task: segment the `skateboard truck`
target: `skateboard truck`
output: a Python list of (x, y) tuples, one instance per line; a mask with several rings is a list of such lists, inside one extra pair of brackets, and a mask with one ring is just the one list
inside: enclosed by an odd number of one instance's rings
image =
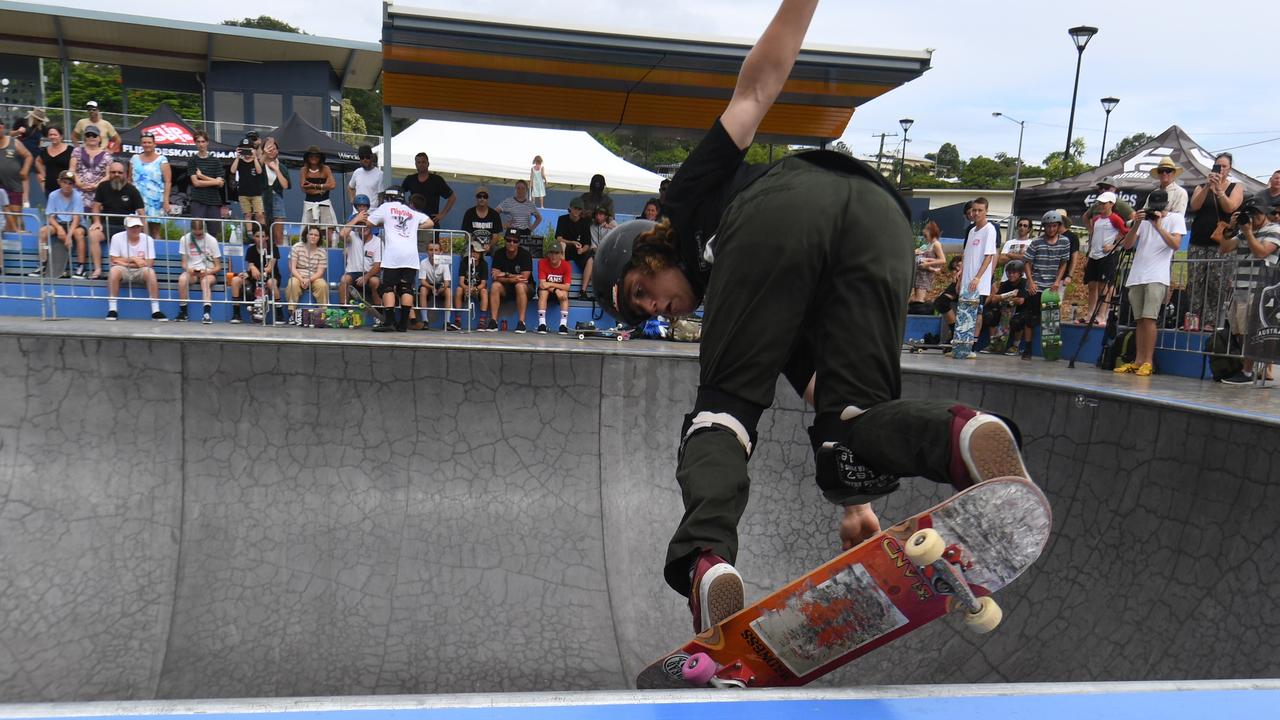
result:
[(705, 653), (695, 653), (687, 659), (682, 669), (682, 676), (685, 681), (697, 686), (709, 686), (717, 688), (745, 688), (755, 683), (756, 677), (751, 668), (739, 659), (728, 665), (719, 668), (714, 660)]
[(954, 597), (956, 602), (965, 609), (965, 620), (969, 627), (979, 633), (987, 633), (994, 629), (1002, 619), (1002, 610), (991, 596), (977, 597), (965, 579), (963, 571), (972, 568), (972, 562), (965, 558), (962, 548), (955, 544), (947, 545), (940, 534), (932, 528), (917, 530), (908, 540), (905, 548), (908, 559), (922, 570), (937, 592)]

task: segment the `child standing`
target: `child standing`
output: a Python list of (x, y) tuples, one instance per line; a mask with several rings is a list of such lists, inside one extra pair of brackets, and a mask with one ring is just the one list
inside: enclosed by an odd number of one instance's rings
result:
[(541, 208), (545, 207), (544, 203), (546, 192), (546, 181), (545, 170), (543, 164), (543, 160), (540, 155), (536, 155), (533, 160), (533, 164), (531, 168), (530, 175), (531, 196), (537, 207)]

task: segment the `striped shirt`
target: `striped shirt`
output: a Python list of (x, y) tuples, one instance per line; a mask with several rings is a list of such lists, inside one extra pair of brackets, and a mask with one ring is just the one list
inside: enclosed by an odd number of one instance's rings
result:
[[(1243, 233), (1237, 233), (1237, 260), (1234, 284), (1235, 291), (1248, 292), (1257, 286), (1263, 265), (1275, 265), (1278, 259), (1277, 252), (1274, 251), (1264, 259), (1255, 258)], [(1269, 245), (1280, 247), (1280, 224), (1268, 222), (1261, 228), (1254, 231), (1254, 238), (1265, 247)]]
[(291, 261), (297, 269), (296, 277), (303, 282), (318, 272), (327, 268), (327, 250), (323, 247), (310, 248), (305, 242), (298, 242), (291, 247)]
[(518, 200), (513, 196), (502, 201), (496, 210), (503, 216), (505, 226), (525, 230), (531, 229), (530, 221), (533, 214), (537, 209), (530, 198), (523, 201)]

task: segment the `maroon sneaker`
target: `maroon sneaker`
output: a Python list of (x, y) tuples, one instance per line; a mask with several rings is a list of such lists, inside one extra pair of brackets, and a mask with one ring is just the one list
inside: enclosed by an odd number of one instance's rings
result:
[(1031, 480), (1029, 473), (1026, 468), (1013, 431), (1001, 418), (957, 405), (951, 411), (953, 415), (951, 431), (952, 445), (951, 471), (953, 485), (960, 490), (981, 482), (999, 477), (1020, 477)]
[(689, 603), (692, 614), (695, 634), (717, 625), (744, 607), (744, 586), (740, 575), (732, 565), (710, 551), (703, 551), (695, 562)]

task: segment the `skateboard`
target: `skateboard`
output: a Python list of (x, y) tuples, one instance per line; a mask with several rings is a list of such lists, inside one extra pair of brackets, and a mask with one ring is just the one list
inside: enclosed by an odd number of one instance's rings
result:
[(579, 328), (574, 331), (578, 339), (582, 340), (590, 338), (613, 339), (619, 342), (629, 340), (631, 336), (631, 330), (627, 329), (597, 329)]
[(49, 252), (49, 265), (45, 275), (51, 279), (55, 279), (62, 278), (69, 270), (70, 252), (66, 245), (59, 239), (53, 238), (50, 243)]
[(1060, 312), (1060, 294), (1047, 290), (1042, 293), (1041, 300), (1041, 336), (1042, 354), (1045, 360), (1052, 361), (1057, 361), (1061, 357)]
[(1000, 320), (991, 330), (990, 339), (988, 350), (993, 353), (1002, 353), (1006, 351), (1011, 340), (1010, 335), (1010, 327), (1015, 308), (1013, 304), (1001, 296), (1000, 306)]
[(937, 350), (945, 353), (953, 350), (953, 346), (948, 343), (932, 343), (917, 339), (908, 339), (903, 344), (903, 350), (907, 351), (913, 354), (917, 354), (932, 350)]
[(636, 680), (637, 688), (738, 687), (802, 686), (896, 639), (952, 612), (964, 617), (969, 628), (980, 633), (992, 631), (1003, 615), (991, 595), (1022, 574), (1038, 558), (1050, 534), (1051, 512), (1047, 499), (1034, 483), (1019, 477), (1003, 477), (980, 483), (875, 535), (704, 632), (641, 671)]
[(973, 357), (973, 347), (975, 340), (976, 321), (978, 310), (978, 296), (976, 292), (970, 292), (966, 291), (960, 295), (959, 300), (956, 304), (956, 324), (954, 336), (952, 341), (954, 359), (965, 359)]
[(383, 322), (383, 316), (381, 311), (368, 303), (358, 288), (354, 285), (348, 285), (348, 295), (349, 303), (356, 306), (359, 312), (366, 312), (372, 315), (379, 322)]

